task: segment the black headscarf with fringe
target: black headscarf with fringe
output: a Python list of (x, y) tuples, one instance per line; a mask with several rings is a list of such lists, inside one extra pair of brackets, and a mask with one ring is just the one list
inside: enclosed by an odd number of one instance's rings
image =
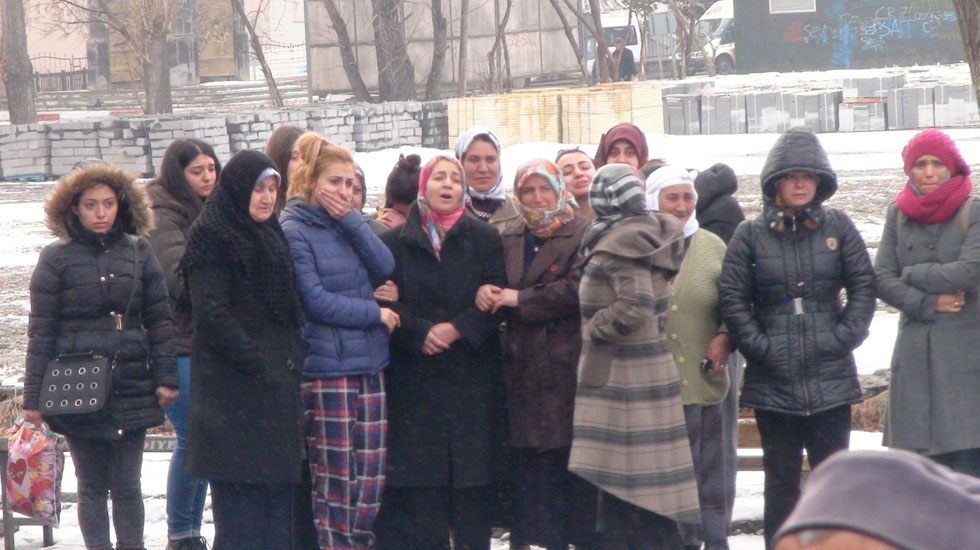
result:
[(286, 327), (299, 328), (303, 323), (302, 309), (298, 296), (292, 257), (276, 215), (259, 224), (250, 217), (249, 208), (253, 188), (267, 169), (275, 170), (275, 163), (261, 151), (244, 150), (233, 156), (221, 172), (216, 187), (206, 202), (201, 214), (190, 228), (185, 254), (180, 263), (180, 271), (186, 284), (189, 272), (206, 265), (231, 266), (231, 273), (246, 280), (242, 286), (251, 289), (274, 318)]

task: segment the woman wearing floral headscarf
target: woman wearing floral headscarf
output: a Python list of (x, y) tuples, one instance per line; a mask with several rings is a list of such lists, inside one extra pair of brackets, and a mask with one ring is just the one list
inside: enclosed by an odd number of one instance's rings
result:
[(440, 155), (424, 166), (420, 174), (418, 199), (410, 210), (406, 222), (381, 236), (395, 258), (396, 269), (391, 279), (397, 290), (397, 301), (387, 303), (399, 314), (401, 325), (391, 334), (387, 398), (389, 430), (387, 482), (375, 528), (378, 550), (448, 548), (451, 534), (456, 550), (489, 549), (491, 525), (491, 486), (506, 474), (502, 385), (498, 355), (498, 325), (491, 313), (480, 311), (474, 304), (478, 289), (487, 283), (500, 287), (506, 285), (500, 236), (493, 227), (465, 214), (463, 166), (453, 157)]
[(581, 346), (578, 286), (579, 275), (574, 266), (587, 221), (576, 216), (560, 170), (550, 161), (538, 159), (522, 165), (515, 176), (514, 195), (523, 223), (510, 225), (502, 234), (508, 286), (484, 285), (477, 294), (476, 305), (483, 311), (504, 312), (507, 332), (503, 336), (503, 368), (509, 419), (509, 437), (516, 468), (514, 486), (515, 524), (512, 530), (512, 544), (532, 544), (549, 549), (567, 549), (569, 542), (579, 547), (587, 542), (591, 504), (595, 502), (595, 492), (582, 480), (568, 471), (568, 459), (572, 435), (572, 418), (576, 381), (576, 367)]
[(604, 529), (602, 540), (618, 547), (682, 549), (677, 523), (700, 523), (696, 481), (685, 423), (678, 373), (663, 331), (664, 319), (671, 293), (669, 281), (678, 273), (684, 247), (682, 227), (674, 215), (647, 211), (643, 183), (636, 169), (616, 163), (598, 170), (590, 192), (590, 202), (597, 217), (584, 234), (582, 254), (584, 265), (579, 294), (583, 342), (574, 415), (574, 432), (569, 469), (600, 488), (599, 520)]

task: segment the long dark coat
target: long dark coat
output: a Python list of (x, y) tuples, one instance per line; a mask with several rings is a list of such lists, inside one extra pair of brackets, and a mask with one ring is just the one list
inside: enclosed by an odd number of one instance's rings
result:
[[(392, 278), (399, 288), (399, 301), (392, 306), (401, 316), (401, 326), (391, 334), (390, 364), (386, 370), (389, 427), (387, 483), (396, 487), (472, 487), (486, 485), (506, 475), (505, 429), (497, 320), (475, 308), (475, 295), (482, 284), (506, 285), (500, 236), (492, 226), (465, 214), (446, 235), (438, 259), (422, 227), (417, 205), (412, 207), (406, 223), (381, 236), (394, 255), (396, 268)], [(420, 351), (431, 326), (441, 322), (451, 322), (464, 336), (441, 354), (426, 356)]]
[[(31, 311), (29, 323), (24, 402), (25, 409), (37, 410), (42, 378), (48, 361), (60, 354), (95, 352), (117, 358), (112, 377), (112, 390), (104, 411), (83, 417), (63, 416), (44, 418), (55, 431), (75, 436), (114, 439), (122, 437), (124, 431), (143, 429), (161, 424), (165, 420), (154, 391), (161, 386), (178, 387), (170, 309), (164, 275), (146, 239), (135, 235), (145, 235), (153, 225), (146, 196), (124, 172), (104, 166), (94, 166), (65, 177), (53, 191), (46, 204), (47, 224), (61, 240), (44, 247), (30, 282)], [(84, 229), (70, 209), (74, 195), (105, 182), (116, 191), (119, 207), (116, 224), (106, 235), (100, 235)], [(125, 312), (134, 284), (137, 288), (124, 331), (117, 330), (111, 312)], [(140, 275), (135, 281), (134, 242)]]
[[(895, 205), (889, 207), (881, 243), (875, 261), (878, 297), (901, 312), (898, 332), (892, 357), (888, 413), (885, 424), (884, 445), (931, 455), (980, 447), (980, 430), (976, 421), (980, 416), (980, 355), (974, 350), (980, 338), (980, 301), (977, 296), (980, 285), (980, 203), (974, 202), (971, 208), (968, 229), (964, 236), (960, 211), (945, 222), (923, 225), (904, 218), (901, 229), (897, 229)], [(965, 302), (960, 312), (953, 313), (936, 312), (938, 294), (965, 292)]]
[(185, 468), (196, 477), (213, 481), (274, 484), (298, 482), (303, 451), (302, 406), (299, 394), (300, 370), (306, 353), (298, 331), (287, 329), (273, 319), (251, 289), (227, 266), (210, 265), (190, 271), (188, 280), (192, 309), (191, 387), (195, 388), (191, 398), (190, 425)]
[(586, 220), (576, 218), (559, 228), (543, 243), (529, 267), (525, 270), (525, 247), (528, 234), (523, 224), (511, 225), (502, 235), (508, 288), (519, 289), (518, 308), (508, 310), (507, 329), (503, 339), (503, 368), (508, 410), (509, 441), (512, 446), (545, 450), (571, 445), (577, 364), (581, 348), (581, 318), (578, 305), (579, 270), (573, 269), (585, 229), (590, 223)]

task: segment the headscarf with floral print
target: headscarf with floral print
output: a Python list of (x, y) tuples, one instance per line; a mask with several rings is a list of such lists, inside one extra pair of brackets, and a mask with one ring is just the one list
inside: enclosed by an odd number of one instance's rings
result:
[[(518, 210), (525, 224), (534, 235), (543, 239), (549, 238), (555, 230), (574, 218), (574, 209), (578, 207), (574, 199), (566, 189), (564, 179), (560, 170), (556, 164), (546, 159), (535, 159), (520, 166), (516, 172), (514, 193)], [(555, 192), (558, 199), (556, 207), (551, 210), (547, 210), (525, 206), (521, 200), (521, 189), (530, 182), (533, 176), (539, 176), (545, 179)]]

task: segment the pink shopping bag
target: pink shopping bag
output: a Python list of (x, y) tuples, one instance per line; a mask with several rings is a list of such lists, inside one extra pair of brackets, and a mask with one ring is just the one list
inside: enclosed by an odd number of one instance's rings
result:
[(19, 417), (9, 431), (9, 454), (7, 468), (7, 487), (8, 501), (12, 511), (37, 519), (47, 525), (58, 527), (61, 507), (61, 484), (64, 467), (64, 444), (62, 436), (51, 431), (44, 422), (39, 427)]

